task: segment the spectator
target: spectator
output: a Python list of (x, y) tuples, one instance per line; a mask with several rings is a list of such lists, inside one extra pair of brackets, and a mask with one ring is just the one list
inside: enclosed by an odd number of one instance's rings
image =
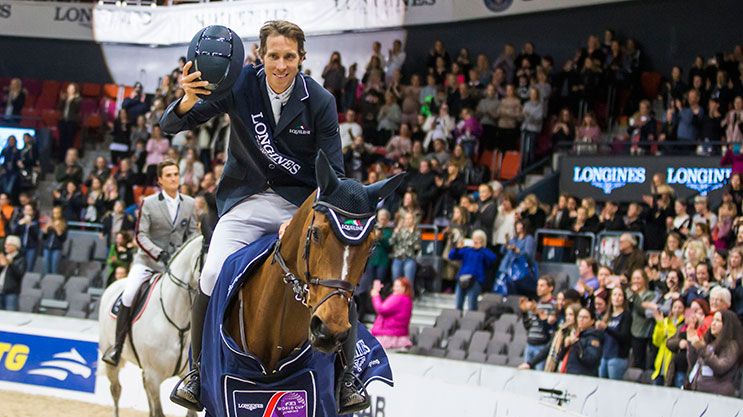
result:
[(348, 74), (345, 80), (343, 91), (342, 108), (345, 110), (352, 109), (357, 107), (360, 94), (361, 83), (357, 76), (357, 63), (352, 63), (348, 69)]
[(399, 129), (399, 133), (390, 139), (385, 148), (387, 158), (392, 161), (396, 161), (404, 155), (409, 155), (412, 151), (411, 127), (406, 123), (401, 123)]
[(473, 228), (482, 230), (486, 233), (487, 245), (490, 248), (494, 247), (493, 232), (496, 217), (498, 213), (497, 201), (495, 200), (492, 186), (488, 184), (480, 184), (478, 188), (478, 207), (477, 212), (478, 214), (473, 224)]
[(735, 394), (737, 385), (736, 380), (740, 365), (742, 346), (740, 323), (735, 314), (729, 311), (715, 313), (708, 332), (701, 337), (694, 331), (687, 331), (688, 353), (689, 366), (693, 366), (690, 377), (691, 390), (730, 396)]
[(474, 116), (471, 108), (466, 107), (461, 110), (461, 119), (455, 129), (456, 143), (462, 146), (466, 157), (471, 160), (477, 155), (479, 145), (483, 132), (483, 128), (479, 121)]
[(21, 154), (17, 147), (17, 140), (14, 135), (10, 135), (7, 139), (7, 141), (0, 154), (0, 158), (2, 158), (2, 164), (0, 167), (0, 187), (2, 188), (2, 192), (11, 195), (16, 195), (20, 177), (19, 164), (21, 160)]
[(438, 189), (439, 194), (434, 211), (434, 217), (439, 218), (450, 218), (452, 207), (457, 204), (462, 195), (466, 192), (466, 185), (456, 165), (449, 162), (446, 166), (446, 173), (445, 177), (436, 176), (435, 183)]
[(455, 165), (459, 172), (464, 176), (466, 176), (468, 172), (471, 172), (472, 166), (472, 160), (465, 152), (464, 148), (462, 144), (456, 144), (453, 149), (448, 163), (450, 165)]
[(130, 233), (122, 230), (116, 233), (114, 241), (110, 246), (110, 247), (106, 262), (106, 266), (111, 273), (109, 277), (107, 286), (111, 284), (113, 276), (117, 268), (122, 267), (126, 268), (128, 270), (133, 258), (136, 248)]
[(545, 112), (539, 90), (535, 87), (528, 88), (528, 101), (524, 104), (522, 116), (523, 122), (521, 126), (522, 138), (522, 144), (521, 148), (523, 156), (522, 157), (523, 165), (528, 166), (532, 161), (534, 157), (534, 153), (538, 136), (542, 129), (542, 125)]
[(619, 210), (619, 207), (617, 203), (612, 201), (607, 201), (604, 206), (599, 216), (599, 230), (620, 230), (624, 229), (624, 221), (622, 217), (618, 214)]
[[(692, 225), (699, 223), (705, 224), (709, 230), (713, 229), (717, 223), (717, 216), (713, 212), (709, 210), (708, 197), (699, 195), (694, 198), (694, 207), (696, 212), (692, 218)], [(693, 227), (691, 231), (691, 236), (697, 237)]]
[(377, 315), (370, 332), (377, 338), (385, 349), (397, 349), (410, 347), (412, 343), (409, 338), (409, 329), (413, 306), (412, 300), (414, 295), (412, 285), (406, 277), (400, 277), (394, 280), (392, 294), (382, 301), (380, 294), (382, 286), (381, 281), (375, 281), (371, 293), (373, 305)]
[(637, 246), (637, 240), (631, 233), (624, 233), (620, 236), (619, 243), (619, 255), (613, 260), (612, 269), (617, 275), (622, 276), (624, 282), (628, 281), (628, 278), (635, 270), (644, 268), (645, 262), (645, 257), (642, 251)]
[(119, 111), (116, 118), (110, 126), (111, 130), (112, 141), (109, 147), (111, 154), (111, 161), (116, 164), (123, 158), (129, 156), (131, 144), (136, 142), (136, 138), (145, 140), (150, 136), (144, 124), (144, 115), (140, 123), (140, 118), (137, 118), (138, 123), (135, 131), (132, 129), (128, 114), (126, 110), (122, 108)]
[(78, 160), (78, 152), (76, 148), (68, 148), (65, 155), (64, 163), (58, 165), (55, 169), (55, 181), (59, 184), (64, 184), (70, 181), (74, 182), (77, 185), (81, 184), (83, 179), (83, 169)]
[(75, 83), (69, 83), (65, 90), (60, 93), (60, 98), (56, 108), (60, 113), (60, 117), (58, 125), (59, 133), (59, 154), (72, 148), (75, 137), (78, 131), (81, 119), (80, 110), (80, 105), (82, 101), (79, 92), (79, 86)]
[[(727, 112), (721, 126), (725, 128), (725, 138), (728, 143), (743, 143), (743, 96), (737, 95), (734, 99), (733, 104), (733, 108)], [(725, 108), (722, 109), (724, 112)]]
[(44, 241), (44, 274), (52, 273), (57, 274), (59, 271), (59, 265), (61, 260), (63, 247), (67, 237), (67, 225), (64, 218), (53, 218), (50, 223), (43, 228), (44, 233), (43, 237)]
[(436, 182), (436, 175), (431, 169), (429, 160), (424, 158), (420, 162), (418, 170), (408, 174), (408, 186), (410, 190), (414, 191), (418, 198), (419, 205), (425, 213), (429, 212), (433, 203), (437, 193)]
[(558, 118), (553, 123), (551, 130), (551, 141), (553, 147), (564, 150), (568, 148), (573, 146), (575, 139), (575, 125), (569, 108), (563, 108), (560, 112)]
[(11, 221), (13, 217), (15, 209), (11, 203), (7, 193), (0, 193), (0, 239), (4, 238), (7, 235), (11, 234), (12, 230), (12, 225)]
[(575, 285), (575, 290), (583, 297), (587, 299), (592, 297), (594, 293), (599, 287), (599, 282), (597, 277), (598, 269), (598, 263), (592, 258), (584, 258), (579, 260), (579, 275), (578, 280)]
[(341, 147), (344, 148), (351, 145), (354, 138), (362, 135), (362, 127), (356, 121), (356, 112), (352, 109), (348, 109), (345, 114), (345, 118), (344, 122), (339, 125), (339, 131), (341, 139)]
[(161, 162), (166, 159), (168, 150), (170, 149), (170, 145), (168, 139), (163, 137), (161, 131), (159, 124), (153, 126), (151, 136), (146, 145), (146, 149), (147, 153), (145, 170), (146, 174), (145, 184), (150, 185), (155, 184), (156, 172), (157, 165)]
[(461, 266), (458, 272), (457, 277), (458, 284), (455, 291), (456, 297), (456, 308), (461, 311), (464, 307), (465, 298), (467, 299), (468, 305), (470, 311), (477, 311), (477, 301), (480, 294), (487, 281), (487, 272), (496, 260), (496, 255), (486, 247), (487, 241), (486, 233), (481, 230), (476, 230), (473, 234), (472, 243), (472, 247), (464, 247), (464, 240), (459, 240), (449, 254), (449, 260), (461, 260)]
[(385, 100), (385, 94), (379, 76), (374, 76), (364, 82), (364, 89), (363, 94), (360, 99), (359, 110), (361, 117), (361, 121), (364, 137), (377, 147), (383, 145), (386, 141), (379, 138), (377, 134), (378, 130), (378, 123), (377, 119), (379, 115), (382, 105)]
[(389, 260), (392, 249), (390, 241), (393, 234), (393, 225), (391, 221), (391, 215), (389, 211), (385, 209), (378, 209), (376, 217), (376, 221), (374, 234), (375, 236), (376, 244), (368, 262), (365, 274), (368, 275), (371, 281), (378, 281), (385, 282), (387, 281), (390, 264)]
[(429, 53), (427, 61), (427, 66), (430, 70), (436, 67), (438, 58), (440, 58), (444, 64), (447, 69), (451, 63), (451, 57), (445, 49), (444, 44), (441, 40), (437, 39), (434, 43), (433, 47)]
[(146, 102), (146, 96), (143, 91), (143, 85), (139, 82), (135, 82), (134, 87), (129, 96), (122, 101), (122, 108), (126, 110), (131, 120), (136, 120), (141, 115), (145, 115), (150, 107)]
[(598, 376), (598, 370), (602, 354), (603, 336), (601, 332), (594, 328), (595, 318), (594, 313), (589, 309), (584, 307), (579, 310), (576, 321), (577, 323), (576, 333), (568, 336), (564, 339), (564, 347), (558, 357), (561, 361), (560, 372), (570, 374), (592, 376)]
[(205, 174), (204, 164), (199, 159), (196, 151), (193, 147), (188, 147), (185, 152), (185, 156), (181, 159), (179, 164), (180, 176), (180, 184), (187, 184), (196, 189), (198, 188)]
[(26, 270), (26, 262), (20, 251), (22, 245), (19, 237), (11, 235), (4, 240), (4, 253), (0, 253), (0, 284), (0, 310), (18, 311), (18, 299), (21, 288), (21, 283)]
[(577, 128), (575, 139), (575, 151), (579, 154), (593, 154), (597, 152), (598, 145), (601, 140), (601, 130), (594, 116), (590, 111), (584, 115), (581, 126)]
[(484, 150), (492, 150), (497, 146), (495, 141), (497, 133), (497, 119), (498, 115), (497, 111), (500, 102), (497, 96), (497, 92), (494, 85), (488, 84), (485, 90), (485, 95), (478, 103), (476, 109), (476, 114), (483, 128), (482, 140), (481, 143)]
[(533, 261), (535, 259), (536, 251), (536, 242), (533, 235), (528, 233), (529, 227), (528, 220), (521, 219), (515, 222), (514, 235), (508, 242), (505, 247), (505, 255), (500, 264), (499, 272), (504, 273), (509, 273), (509, 270), (515, 258), (522, 255)]
[(511, 236), (514, 232), (516, 219), (515, 200), (514, 195), (507, 193), (503, 196), (494, 225), (494, 230), (493, 241), (495, 245), (504, 245), (509, 241)]
[(20, 238), (21, 242), (20, 250), (23, 252), (26, 263), (26, 271), (33, 271), (36, 260), (40, 234), (40, 228), (38, 218), (38, 214), (34, 205), (29, 203), (22, 205), (22, 217), (16, 219), (12, 224), (12, 233)]
[(657, 138), (657, 123), (654, 116), (651, 112), (650, 107), (650, 102), (647, 100), (642, 100), (639, 105), (639, 109), (629, 120), (629, 125), (628, 132), (631, 144), (630, 155), (638, 155), (646, 153), (652, 149), (651, 144)]
[(652, 311), (657, 307), (653, 300), (655, 297), (654, 293), (648, 289), (648, 278), (643, 269), (634, 269), (631, 275), (631, 284), (627, 291), (627, 299), (631, 307), (632, 314), (631, 337), (631, 343), (633, 355), (633, 360), (632, 367), (643, 369), (650, 369), (650, 357), (648, 353), (653, 326), (653, 322), (645, 312)]
[(422, 212), (419, 205), (418, 201), (417, 196), (414, 191), (408, 191), (404, 193), (402, 203), (398, 209), (395, 214), (394, 220), (397, 225), (404, 221), (405, 216), (410, 213), (414, 215), (417, 224), (420, 222), (422, 217)]
[(22, 81), (18, 78), (12, 78), (6, 92), (4, 99), (4, 118), (11, 123), (20, 121), (21, 117), (21, 112), (25, 105), (27, 91), (22, 86)]
[(393, 249), (392, 258), (392, 272), (393, 276), (398, 277), (404, 276), (414, 285), (416, 269), (417, 267), (415, 258), (421, 247), (420, 236), (420, 232), (417, 227), (418, 225), (414, 213), (407, 213), (402, 220), (396, 227), (389, 241)]
[(24, 132), (23, 138), (24, 142), (24, 146), (20, 153), (19, 167), (22, 181), (21, 186), (22, 188), (35, 186), (38, 176), (41, 172), (41, 168), (39, 160), (39, 151), (34, 136)]
[(523, 116), (521, 102), (515, 94), (515, 90), (513, 85), (510, 84), (506, 86), (506, 94), (500, 102), (497, 110), (498, 124), (498, 133), (497, 148), (503, 152), (510, 150), (515, 150), (519, 149), (518, 145), (519, 135), (519, 126)]
[(345, 82), (345, 68), (342, 64), (341, 54), (337, 51), (334, 51), (331, 55), (328, 63), (324, 68), (322, 73), (323, 83), (323, 87), (333, 94), (334, 97), (337, 104), (337, 112), (341, 111), (343, 89)]
[[(537, 285), (536, 294), (538, 298), (536, 301), (531, 301), (521, 298), (519, 305), (521, 311), (526, 314), (523, 323), (527, 333), (527, 343), (524, 353), (524, 363), (530, 363), (542, 350), (547, 349), (552, 337), (557, 318), (555, 307), (555, 301), (552, 294), (554, 290), (554, 280), (550, 275), (546, 275), (539, 278)], [(544, 370), (545, 362), (535, 363), (533, 369), (540, 370)]]
[[(345, 171), (349, 178), (353, 178), (359, 181), (365, 181), (369, 167), (378, 157), (374, 152), (374, 147), (369, 144), (365, 144), (363, 136), (356, 136), (351, 145), (344, 148), (343, 153)], [(205, 177), (211, 175), (208, 172)]]
[[(545, 361), (544, 372), (561, 372), (560, 355), (564, 347), (566, 339), (577, 333), (577, 327), (576, 318), (580, 308), (580, 304), (569, 304), (564, 307), (564, 320), (559, 324), (559, 328), (554, 334), (548, 349), (544, 349), (529, 362), (522, 363), (517, 367), (520, 369), (534, 369), (537, 363)], [(560, 297), (562, 293), (558, 293), (556, 304), (559, 312), (560, 306)]]
[(64, 189), (60, 190), (54, 190), (53, 195), (54, 199), (53, 202), (55, 206), (61, 206), (63, 211), (65, 220), (68, 221), (78, 221), (85, 202), (81, 193), (78, 188), (77, 184), (74, 181), (70, 180), (66, 182)]
[(93, 178), (97, 178), (101, 184), (105, 182), (111, 174), (111, 170), (104, 156), (98, 156), (95, 160), (93, 168), (88, 175), (85, 181), (85, 186), (91, 187), (91, 183)]
[(388, 57), (385, 64), (387, 64), (385, 74), (386, 72), (387, 79), (391, 79), (391, 74), (398, 70), (402, 70), (403, 65), (406, 59), (406, 54), (402, 48), (402, 42), (400, 39), (396, 39), (393, 41), (392, 48), (388, 52)]
[(602, 320), (596, 321), (596, 328), (604, 332), (604, 346), (601, 361), (599, 367), (599, 377), (620, 380), (623, 378), (625, 372), (629, 365), (628, 360), (631, 342), (631, 318), (626, 298), (622, 287), (616, 287), (611, 290), (610, 304), (607, 313)]
[(528, 220), (529, 229), (527, 229), (527, 233), (534, 234), (537, 229), (544, 227), (546, 220), (546, 214), (541, 207), (535, 194), (530, 194), (525, 197), (517, 211), (522, 219)]
[(92, 196), (87, 196), (87, 205), (81, 210), (79, 218), (81, 222), (93, 223), (97, 223), (99, 220), (99, 216), (103, 214), (98, 212), (99, 211), (96, 205), (96, 199)]
[(700, 140), (704, 143), (697, 151), (697, 153), (709, 156), (714, 152), (717, 153), (720, 148), (720, 145), (710, 145), (709, 142), (721, 142), (723, 138), (724, 132), (722, 125), (723, 120), (723, 116), (720, 111), (720, 102), (715, 98), (709, 98), (707, 105), (707, 111), (704, 115), (700, 124)]
[(689, 145), (695, 143), (699, 137), (699, 128), (705, 113), (703, 108), (699, 105), (700, 99), (700, 92), (692, 88), (687, 94), (687, 106), (682, 107), (680, 100), (677, 100), (675, 105), (676, 111), (673, 116), (673, 121), (677, 126), (677, 140), (682, 147), (682, 152), (689, 152), (691, 149)]
[[(672, 302), (672, 306), (668, 315), (664, 317), (660, 309), (654, 309), (653, 314), (655, 321), (652, 339), (653, 345), (659, 349), (654, 363), (654, 371), (651, 377), (654, 382), (658, 385), (670, 385), (669, 381), (675, 386), (679, 385), (678, 377), (672, 364), (675, 362), (674, 353), (668, 348), (667, 343), (670, 338), (673, 337), (684, 324), (684, 316), (685, 306), (682, 298), (675, 298)], [(679, 378), (684, 378), (682, 373)]]
[(452, 137), (452, 133), (456, 126), (454, 118), (449, 115), (449, 108), (447, 104), (442, 104), (437, 115), (430, 115), (423, 124), (422, 129), (426, 134), (423, 145), (426, 150), (428, 148), (429, 144), (434, 143), (434, 148), (436, 140), (443, 140), (445, 144)]
[(115, 236), (120, 232), (133, 232), (135, 227), (135, 221), (134, 216), (125, 212), (125, 203), (121, 200), (117, 200), (113, 206), (113, 210), (104, 215), (101, 221), (103, 227), (102, 230), (102, 234), (106, 240), (106, 244), (110, 246), (112, 243), (111, 238)]

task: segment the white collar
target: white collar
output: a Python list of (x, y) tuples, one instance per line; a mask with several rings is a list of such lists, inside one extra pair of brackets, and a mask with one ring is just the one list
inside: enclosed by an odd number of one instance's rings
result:
[(282, 105), (286, 103), (291, 95), (292, 92), (295, 85), (296, 79), (292, 80), (291, 84), (285, 91), (281, 93), (277, 93), (273, 91), (273, 90), (268, 82), (268, 78), (266, 76), (266, 83), (267, 91), (271, 100), (276, 100), (281, 101)]
[(166, 200), (166, 201), (177, 204), (178, 200), (179, 200), (180, 194), (181, 193), (177, 192), (175, 197), (170, 197), (170, 195), (164, 191), (161, 192), (161, 193)]

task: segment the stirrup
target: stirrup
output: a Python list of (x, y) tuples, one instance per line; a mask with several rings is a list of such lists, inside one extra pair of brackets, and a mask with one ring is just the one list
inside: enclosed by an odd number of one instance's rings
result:
[[(352, 376), (354, 382), (348, 387), (353, 390), (354, 394), (360, 396), (363, 400), (360, 402), (346, 406), (342, 406), (342, 394), (345, 387), (341, 386), (338, 390), (337, 403), (337, 411), (339, 415), (353, 414), (365, 410), (371, 406), (371, 399), (365, 388), (357, 389), (356, 380), (358, 379), (354, 376)], [(341, 381), (341, 385), (347, 385), (345, 381)]]
[(178, 381), (171, 392), (169, 397), (172, 402), (184, 408), (198, 412), (202, 411), (204, 408), (202, 404), (197, 397), (191, 399), (182, 397), (179, 392), (181, 387), (184, 383), (195, 375), (199, 373), (198, 365), (186, 374), (183, 378)]
[(102, 361), (107, 364), (114, 367), (118, 367), (120, 360), (121, 353), (119, 349), (114, 345), (112, 345), (105, 351), (101, 358)]

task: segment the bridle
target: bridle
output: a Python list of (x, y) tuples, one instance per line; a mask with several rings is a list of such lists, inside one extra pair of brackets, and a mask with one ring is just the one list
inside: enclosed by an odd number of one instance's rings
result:
[(312, 235), (318, 206), (323, 206), (331, 210), (343, 213), (345, 216), (353, 218), (368, 218), (375, 215), (373, 213), (355, 214), (349, 213), (334, 206), (326, 202), (318, 201), (316, 197), (312, 207), (312, 215), (310, 223), (305, 234), (305, 238), (303, 256), (305, 263), (305, 280), (300, 279), (289, 269), (280, 251), (281, 240), (279, 239), (274, 246), (272, 263), (277, 263), (283, 272), (283, 282), (289, 286), (294, 294), (294, 299), (309, 308), (308, 299), (311, 286), (320, 286), (333, 289), (329, 293), (324, 296), (316, 305), (311, 307), (313, 313), (324, 303), (334, 296), (337, 295), (345, 299), (350, 307), (353, 295), (356, 286), (350, 282), (345, 280), (334, 278), (323, 279), (312, 275), (310, 271), (310, 254)]

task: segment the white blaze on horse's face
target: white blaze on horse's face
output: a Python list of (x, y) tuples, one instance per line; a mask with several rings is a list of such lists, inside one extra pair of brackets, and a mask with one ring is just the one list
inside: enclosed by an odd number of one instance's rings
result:
[(350, 249), (348, 245), (345, 245), (344, 248), (343, 258), (343, 262), (341, 274), (341, 280), (346, 281), (348, 276), (349, 269), (349, 265)]

